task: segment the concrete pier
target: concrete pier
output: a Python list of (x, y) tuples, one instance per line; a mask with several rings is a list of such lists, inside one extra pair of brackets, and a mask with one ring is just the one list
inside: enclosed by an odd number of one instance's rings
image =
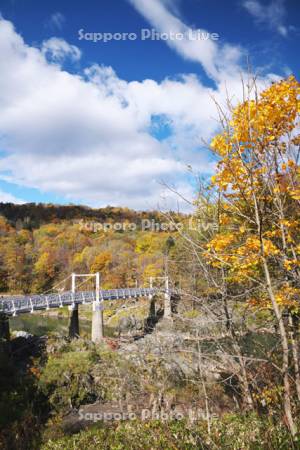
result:
[[(75, 338), (80, 336), (79, 321), (79, 315), (78, 304), (73, 303), (73, 304), (68, 307), (69, 311), (71, 311), (70, 321), (69, 326), (69, 337), (71, 338)], [(73, 299), (74, 302), (74, 297), (76, 290), (76, 276), (78, 276), (74, 273), (72, 273), (71, 278), (71, 288)]]
[(92, 323), (92, 341), (95, 343), (100, 342), (103, 338), (104, 334), (103, 325), (103, 307), (102, 302), (96, 300), (93, 304)]
[(165, 285), (164, 302), (164, 318), (171, 318), (172, 314), (171, 301), (171, 295), (169, 289), (169, 281), (168, 277), (166, 277), (165, 281)]
[(75, 338), (80, 336), (79, 321), (79, 310), (78, 305), (71, 305), (70, 304), (69, 309), (71, 312), (69, 327), (69, 337), (71, 338)]
[[(149, 310), (149, 317), (150, 319), (154, 319), (156, 316), (156, 300), (155, 296), (151, 293), (150, 295), (149, 293), (149, 301), (150, 305)], [(153, 289), (153, 277), (150, 277), (149, 280), (149, 285), (150, 289)]]
[(164, 295), (164, 318), (171, 318), (172, 316), (171, 300), (171, 296), (167, 291)]
[(100, 275), (101, 274), (97, 273), (95, 274), (96, 280), (96, 297), (94, 302), (93, 303), (92, 327), (92, 341), (95, 343), (99, 342), (103, 339), (104, 335), (104, 330), (103, 311), (104, 307), (103, 306), (103, 299), (100, 300)]
[(9, 321), (9, 317), (4, 314), (0, 314), (0, 340), (2, 339), (8, 341), (10, 340), (10, 330)]

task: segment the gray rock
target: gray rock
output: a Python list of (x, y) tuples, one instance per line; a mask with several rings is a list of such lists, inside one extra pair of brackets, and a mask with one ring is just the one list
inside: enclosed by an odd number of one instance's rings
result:
[(17, 338), (22, 338), (29, 339), (33, 337), (33, 335), (25, 331), (17, 331), (15, 334)]

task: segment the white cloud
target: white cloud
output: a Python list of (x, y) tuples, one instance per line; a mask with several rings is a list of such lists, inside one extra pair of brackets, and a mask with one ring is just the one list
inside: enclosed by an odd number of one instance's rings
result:
[[(43, 50), (28, 46), (16, 32), (10, 22), (0, 19), (0, 146), (7, 154), (0, 159), (0, 178), (23, 186), (37, 188), (45, 192), (52, 192), (71, 200), (98, 206), (110, 204), (142, 208), (154, 208), (166, 194), (159, 181), (178, 186), (186, 195), (192, 195), (192, 188), (186, 177), (186, 165), (190, 164), (203, 173), (211, 173), (214, 165), (206, 151), (201, 150), (202, 138), (209, 139), (217, 129), (216, 112), (211, 96), (221, 103), (225, 104), (226, 90), (241, 96), (240, 74), (231, 74), (227, 72), (222, 81), (216, 80), (216, 89), (205, 87), (195, 75), (183, 75), (176, 80), (166, 79), (159, 83), (153, 80), (135, 81), (128, 82), (119, 78), (111, 67), (94, 65), (85, 69), (83, 75), (71, 74), (46, 59)], [(154, 118), (163, 118), (170, 130), (169, 137), (161, 142), (150, 134)], [(217, 66), (212, 59), (212, 67)]]
[(65, 18), (63, 14), (59, 12), (56, 12), (52, 14), (48, 22), (48, 25), (53, 28), (56, 29), (61, 30), (64, 24), (65, 20)]
[(265, 24), (271, 29), (277, 31), (281, 35), (285, 37), (288, 33), (289, 29), (284, 23), (286, 14), (285, 4), (285, 0), (273, 0), (268, 4), (264, 4), (257, 0), (244, 0), (242, 3), (243, 7), (250, 13), (258, 24)]
[(21, 204), (26, 202), (16, 197), (9, 193), (5, 192), (1, 190), (0, 191), (0, 204), (1, 202), (6, 203), (10, 203)]
[(68, 58), (73, 61), (78, 61), (81, 57), (81, 52), (79, 48), (75, 46), (68, 43), (63, 39), (55, 37), (52, 37), (42, 43), (41, 49), (43, 54), (48, 58), (54, 62), (61, 62)]
[[(182, 40), (166, 40), (167, 44), (186, 59), (200, 63), (208, 75), (212, 78), (219, 81), (226, 73), (230, 76), (236, 72), (241, 56), (241, 49), (237, 46), (233, 46), (228, 44), (222, 45), (216, 41), (210, 39), (192, 40), (186, 37)], [(132, 5), (137, 9), (158, 32), (163, 33), (179, 33), (188, 34), (194, 30), (186, 24), (177, 16), (172, 13), (168, 7), (171, 2), (166, 0), (129, 0)], [(200, 30), (205, 36), (206, 30)], [(218, 32), (215, 30), (210, 30), (211, 33)]]

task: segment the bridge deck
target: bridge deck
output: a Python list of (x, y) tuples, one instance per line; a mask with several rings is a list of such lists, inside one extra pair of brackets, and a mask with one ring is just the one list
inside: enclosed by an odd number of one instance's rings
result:
[[(31, 312), (38, 310), (46, 310), (52, 308), (56, 308), (71, 305), (89, 304), (96, 300), (96, 296), (95, 291), (85, 291), (73, 293), (70, 291), (59, 294), (39, 295), (17, 296), (11, 296), (1, 299), (0, 300), (0, 313), (12, 316), (19, 314)], [(104, 301), (131, 298), (146, 297), (155, 294), (158, 290), (155, 288), (128, 288), (124, 289), (100, 290), (100, 300)]]

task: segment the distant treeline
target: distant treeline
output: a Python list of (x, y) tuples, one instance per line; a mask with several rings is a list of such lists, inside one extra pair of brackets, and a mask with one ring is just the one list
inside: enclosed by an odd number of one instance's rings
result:
[[(19, 205), (11, 203), (0, 203), (0, 215), (4, 216), (11, 226), (27, 229), (35, 229), (46, 223), (53, 222), (59, 222), (65, 220), (71, 220), (86, 219), (99, 221), (118, 222), (122, 222), (126, 221), (138, 224), (144, 219), (153, 220), (158, 222), (162, 220), (161, 212), (155, 211), (136, 211), (126, 208), (108, 206), (104, 208), (96, 209), (84, 206), (74, 205), (60, 205), (37, 203), (28, 203)], [(173, 217), (178, 215), (173, 213)]]

